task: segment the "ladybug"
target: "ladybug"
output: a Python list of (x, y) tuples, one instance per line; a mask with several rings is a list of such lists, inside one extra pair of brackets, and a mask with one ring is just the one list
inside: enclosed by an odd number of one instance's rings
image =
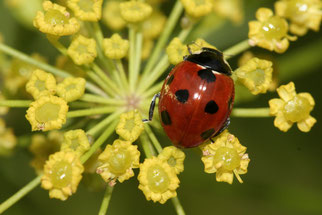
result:
[(184, 57), (183, 61), (174, 67), (165, 80), (160, 93), (154, 96), (150, 107), (149, 120), (153, 120), (152, 119), (156, 98), (159, 98), (158, 110), (162, 125), (167, 135), (176, 147), (186, 148), (195, 147), (211, 138), (218, 135), (227, 128), (230, 122), (229, 116), (233, 107), (234, 97), (234, 83), (231, 77), (232, 72), (228, 63), (224, 60), (223, 53), (215, 49), (207, 48), (202, 48), (199, 53), (190, 53), (190, 55)]

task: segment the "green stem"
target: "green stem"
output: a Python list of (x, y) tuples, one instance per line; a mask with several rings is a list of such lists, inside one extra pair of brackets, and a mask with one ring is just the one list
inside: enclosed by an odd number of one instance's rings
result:
[(94, 136), (110, 123), (118, 117), (120, 117), (118, 116), (126, 110), (123, 108), (119, 109), (119, 110), (114, 112), (103, 120), (101, 121), (85, 133), (88, 133), (86, 134), (90, 135)]
[[(91, 94), (85, 94), (78, 100), (94, 103), (103, 104), (120, 105), (124, 105), (125, 103), (125, 101), (123, 100), (111, 98), (106, 98), (99, 96)], [(1, 100), (0, 103), (1, 105)]]
[(149, 125), (146, 122), (144, 125), (145, 131), (149, 137), (153, 145), (156, 149), (159, 155), (161, 153), (163, 149), (161, 145), (156, 137), (153, 132)]
[[(9, 55), (29, 64), (33, 65), (39, 68), (49, 72), (53, 74), (64, 78), (66, 77), (70, 77), (73, 75), (71, 75), (67, 72), (63, 70), (58, 69), (55, 67), (45, 63), (39, 61), (32, 58), (27, 55), (12, 48), (2, 43), (0, 43), (0, 50)], [(98, 94), (106, 98), (106, 94), (96, 86), (89, 82), (86, 82), (86, 89), (96, 94)]]
[(107, 186), (104, 196), (98, 215), (106, 215), (106, 214), (109, 204), (113, 190), (114, 187), (112, 186), (107, 185)]
[(66, 47), (59, 42), (59, 37), (53, 36), (46, 34), (48, 35), (46, 35), (49, 42), (63, 55), (67, 56), (67, 51)]
[(224, 54), (224, 56), (226, 60), (237, 55), (242, 52), (250, 48), (251, 48), (251, 47), (248, 42), (248, 39), (247, 39), (243, 41), (242, 41), (235, 45), (227, 49), (223, 52)]
[(121, 60), (114, 60), (114, 63), (117, 70), (119, 74), (121, 80), (122, 86), (125, 90), (128, 90), (128, 83), (124, 68), (122, 63)]
[(232, 111), (231, 116), (234, 117), (270, 117), (270, 108), (234, 108)]
[(141, 57), (143, 36), (142, 32), (140, 32), (136, 31), (135, 40), (135, 55), (134, 70), (134, 74), (132, 78), (135, 79), (131, 82), (133, 86), (130, 85), (130, 89), (132, 90), (133, 93), (135, 87), (137, 83), (138, 77), (139, 79), (139, 75), (141, 64)]
[[(119, 121), (115, 121), (111, 123), (101, 135), (94, 143), (88, 151), (83, 155), (82, 155), (80, 159), (82, 163), (85, 163), (97, 150), (107, 139), (114, 131), (115, 128), (118, 122)], [(85, 133), (87, 133), (87, 134), (91, 134), (90, 133), (89, 131)]]
[(177, 0), (166, 23), (163, 31), (159, 38), (159, 39), (145, 67), (143, 72), (142, 77), (144, 77), (151, 71), (158, 59), (162, 50), (167, 42), (169, 41), (169, 38), (179, 19), (181, 14), (183, 11), (183, 7), (180, 1), (181, 0)]
[(106, 84), (97, 74), (91, 71), (87, 71), (87, 75), (96, 83), (98, 84), (100, 88), (102, 88), (107, 95), (111, 96), (115, 95), (115, 92), (108, 86)]
[(162, 81), (158, 83), (153, 86), (146, 91), (142, 93), (142, 97), (144, 98), (148, 98), (151, 97), (157, 93), (161, 91), (162, 86), (164, 82), (165, 81)]
[(147, 90), (150, 86), (154, 84), (154, 83), (164, 72), (169, 66), (171, 64), (169, 64), (167, 55), (164, 55), (157, 65), (156, 66), (152, 71), (145, 79), (143, 77), (139, 85), (138, 92), (141, 93), (142, 93)]
[(129, 40), (130, 44), (129, 51), (129, 65), (128, 69), (129, 73), (129, 83), (130, 91), (133, 92), (134, 88), (134, 82), (136, 81), (135, 74), (135, 61), (136, 57), (135, 54), (136, 34), (135, 29), (132, 27), (130, 27), (129, 30)]
[(153, 147), (150, 143), (150, 142), (146, 133), (142, 133), (139, 138), (140, 140), (141, 145), (145, 154), (147, 158), (151, 158), (151, 157), (156, 155), (156, 154)]
[(0, 106), (11, 107), (22, 107), (26, 108), (29, 107), (29, 106), (32, 101), (30, 100), (0, 100)]
[(94, 108), (79, 110), (74, 111), (70, 111), (67, 113), (67, 117), (70, 118), (85, 116), (87, 116), (99, 114), (105, 114), (114, 112), (118, 107), (112, 106), (106, 106), (104, 107)]
[(179, 197), (175, 197), (171, 199), (174, 206), (178, 215), (185, 215), (184, 209), (183, 208), (178, 198)]
[(99, 77), (105, 82), (107, 86), (111, 88), (111, 90), (113, 90), (115, 94), (118, 94), (120, 90), (114, 83), (106, 74), (106, 73), (103, 72), (100, 67), (99, 67), (95, 64), (93, 64), (92, 67)]
[(40, 184), (41, 179), (42, 175), (39, 175), (22, 188), (8, 199), (1, 204), (0, 207), (0, 214), (2, 214), (2, 213), (13, 205), (21, 199), (32, 190)]

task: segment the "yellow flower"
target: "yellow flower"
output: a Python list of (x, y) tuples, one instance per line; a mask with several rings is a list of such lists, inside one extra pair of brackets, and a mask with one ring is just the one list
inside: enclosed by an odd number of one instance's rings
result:
[(118, 34), (113, 34), (111, 38), (107, 38), (103, 39), (103, 48), (105, 56), (111, 59), (119, 59), (123, 58), (127, 55), (129, 48), (129, 41), (121, 38), (122, 37)]
[(12, 129), (10, 128), (6, 128), (6, 126), (5, 122), (1, 117), (0, 120), (0, 156), (9, 156), (13, 151), (13, 150), (17, 143), (17, 141)]
[(67, 0), (67, 4), (68, 6), (74, 13), (77, 18), (84, 21), (93, 21), (93, 22), (97, 21), (101, 19), (102, 8), (103, 0)]
[(76, 152), (79, 156), (83, 155), (85, 152), (89, 150), (90, 146), (88, 139), (85, 133), (82, 129), (78, 129), (76, 130), (71, 130), (65, 133), (64, 136), (64, 140), (61, 146), (61, 151), (71, 150)]
[(157, 10), (154, 10), (152, 14), (147, 20), (143, 22), (142, 27), (142, 32), (145, 39), (154, 39), (158, 37), (164, 29), (164, 26), (166, 21), (166, 17), (164, 14)]
[(176, 38), (173, 38), (169, 45), (167, 46), (166, 51), (170, 63), (174, 65), (175, 65), (183, 61), (184, 56), (186, 56), (189, 54), (187, 46), (183, 44), (182, 43), (178, 37), (174, 37)]
[(256, 13), (256, 17), (259, 21), (249, 21), (249, 31), (248, 36), (250, 45), (253, 46), (257, 45), (258, 46), (267, 49), (271, 51), (275, 51), (278, 53), (282, 53), (286, 51), (289, 45), (289, 40), (295, 40), (297, 37), (292, 37), (287, 34), (288, 30), (288, 25), (285, 19), (278, 16), (273, 16), (273, 12), (267, 8), (259, 8)]
[(117, 180), (122, 183), (124, 181), (134, 176), (133, 168), (139, 168), (139, 161), (140, 153), (135, 145), (132, 145), (130, 141), (123, 141), (118, 139), (113, 142), (113, 145), (107, 145), (104, 151), (99, 155), (98, 159), (100, 163), (101, 163), (97, 169), (97, 173), (101, 175), (103, 179), (107, 182), (113, 181)]
[(181, 0), (181, 4), (182, 3), (186, 13), (190, 16), (194, 18), (199, 18), (208, 14), (212, 11), (213, 5), (213, 4), (212, 0), (202, 0), (204, 1), (196, 0)]
[(76, 152), (72, 151), (61, 151), (54, 154), (50, 156), (44, 167), (44, 174), (41, 179), (41, 185), (43, 189), (49, 190), (49, 194), (50, 198), (56, 198), (64, 201), (65, 200), (74, 193), (76, 192), (79, 183), (81, 179), (84, 168), (79, 159), (79, 157)]
[(70, 14), (66, 9), (66, 8), (57, 4), (55, 4), (49, 1), (44, 1), (43, 3), (43, 7), (45, 11), (45, 13), (38, 11), (36, 16), (33, 21), (34, 26), (44, 33), (59, 36), (70, 35), (75, 33), (79, 31), (80, 27), (80, 26), (76, 18), (70, 18)]
[(55, 96), (44, 96), (31, 103), (27, 111), (26, 118), (30, 123), (32, 127), (32, 131), (38, 131), (36, 130), (46, 131), (56, 129), (60, 129), (66, 121), (66, 117), (68, 110), (68, 106), (65, 100)]
[(243, 4), (242, 0), (215, 0), (217, 1), (213, 1), (213, 7), (216, 14), (218, 15), (226, 18), (229, 19), (236, 24), (240, 24), (243, 22), (244, 16)]
[(84, 78), (80, 78), (68, 77), (69, 78), (65, 78), (63, 82), (57, 85), (57, 92), (58, 96), (62, 98), (68, 102), (74, 101), (82, 97), (85, 91), (85, 86), (86, 82)]
[(170, 147), (165, 147), (162, 151), (158, 156), (158, 159), (165, 161), (173, 168), (174, 168), (176, 174), (183, 172), (184, 168), (183, 161), (184, 163), (185, 156), (184, 152), (176, 147), (174, 146), (168, 146)]
[(250, 91), (252, 94), (256, 95), (260, 93), (266, 93), (267, 90), (270, 86), (272, 79), (272, 74), (273, 70), (272, 66), (272, 62), (269, 61), (256, 58), (252, 58), (251, 60), (247, 61), (247, 63), (240, 67), (235, 71), (235, 73), (239, 81), (245, 85)]
[(107, 1), (104, 6), (103, 11), (103, 21), (111, 30), (118, 31), (122, 29), (126, 26), (126, 22), (124, 20), (121, 16), (120, 5), (121, 2), (119, 1)]
[(162, 160), (155, 157), (144, 159), (144, 163), (140, 164), (140, 172), (138, 176), (139, 183), (139, 189), (142, 190), (147, 200), (151, 200), (155, 202), (159, 201), (162, 205), (169, 199), (177, 196), (176, 190), (179, 186), (180, 181), (174, 171), (168, 163)]
[(79, 65), (88, 64), (93, 62), (97, 55), (96, 47), (96, 43), (94, 39), (83, 37), (85, 36), (79, 35), (74, 39), (68, 48), (67, 53), (72, 59), (75, 64)]
[(246, 153), (246, 147), (242, 146), (237, 138), (226, 130), (222, 134), (217, 137), (214, 143), (206, 144), (202, 149), (203, 153), (202, 160), (204, 164), (206, 173), (216, 173), (216, 180), (219, 182), (226, 182), (232, 185), (234, 173), (240, 183), (243, 183), (239, 175), (247, 173), (247, 168), (250, 161)]
[(269, 102), (270, 110), (270, 114), (276, 116), (274, 122), (274, 126), (285, 132), (289, 130), (292, 127), (293, 123), (297, 123), (299, 130), (306, 132), (310, 131), (311, 127), (316, 123), (316, 119), (309, 114), (313, 109), (315, 102), (311, 94), (307, 93), (301, 93), (297, 94), (295, 90), (295, 86), (293, 82), (288, 83), (290, 84), (280, 86), (277, 91), (281, 99), (271, 99)]
[(290, 27), (290, 32), (297, 35), (301, 36), (307, 33), (308, 29), (311, 29), (315, 31), (319, 31), (322, 15), (321, 11), (322, 3), (320, 0), (283, 0), (275, 2), (275, 10), (277, 15), (290, 19), (291, 22)]
[(138, 110), (134, 110), (129, 112), (121, 114), (119, 123), (118, 124), (116, 128), (116, 133), (125, 140), (132, 142), (133, 142), (139, 137), (141, 133), (144, 129), (144, 127), (140, 113), (139, 114)]
[(30, 164), (36, 171), (39, 174), (43, 172), (44, 165), (49, 156), (50, 155), (60, 150), (61, 143), (63, 142), (63, 136), (62, 132), (56, 131), (50, 131), (47, 136), (46, 136), (42, 134), (38, 134), (32, 135), (31, 139), (31, 143), (29, 147), (29, 151), (33, 154), (34, 158), (31, 160)]
[(129, 23), (139, 23), (145, 20), (150, 16), (152, 12), (152, 8), (150, 5), (143, 2), (137, 1), (131, 0), (133, 1), (129, 1), (123, 2), (120, 4), (121, 15), (124, 20)]
[(37, 69), (32, 73), (32, 74), (29, 80), (26, 85), (26, 91), (32, 95), (34, 99), (37, 99), (43, 96), (55, 95), (56, 91), (56, 81), (54, 76), (50, 73), (44, 72), (43, 70)]
[(204, 40), (200, 38), (197, 39), (190, 44), (189, 43), (189, 47), (192, 53), (199, 52), (205, 47), (205, 48), (209, 48), (216, 49), (216, 50), (218, 49), (214, 46), (208, 43)]

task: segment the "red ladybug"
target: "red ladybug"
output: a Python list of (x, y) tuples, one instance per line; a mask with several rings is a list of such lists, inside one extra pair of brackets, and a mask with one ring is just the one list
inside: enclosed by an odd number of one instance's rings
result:
[(230, 76), (231, 74), (231, 69), (227, 62), (224, 60), (223, 55), (220, 51), (209, 48), (202, 48), (201, 52), (192, 54), (185, 57), (183, 61), (174, 67), (165, 80), (160, 93), (155, 95), (151, 105), (149, 117), (151, 121), (155, 103), (155, 99), (159, 96), (159, 102), (158, 109), (162, 125), (166, 133), (175, 146), (186, 148), (196, 147), (208, 139), (219, 134), (228, 127), (230, 121), (229, 116), (231, 112), (234, 100), (234, 83)]

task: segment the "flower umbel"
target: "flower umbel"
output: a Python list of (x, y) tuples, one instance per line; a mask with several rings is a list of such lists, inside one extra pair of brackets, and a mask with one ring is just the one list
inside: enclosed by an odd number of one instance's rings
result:
[(45, 189), (49, 190), (49, 194), (50, 198), (56, 198), (64, 201), (65, 200), (74, 193), (76, 192), (79, 183), (81, 179), (84, 168), (79, 159), (79, 157), (76, 152), (72, 151), (62, 151), (54, 154), (50, 156), (44, 167), (44, 174), (41, 179), (41, 186)]
[(297, 37), (292, 37), (287, 34), (288, 30), (288, 24), (286, 20), (278, 16), (274, 15), (270, 9), (266, 8), (259, 8), (256, 13), (256, 17), (258, 21), (250, 21), (249, 24), (249, 33), (248, 33), (250, 45), (254, 46), (256, 45), (263, 48), (267, 49), (271, 51), (275, 51), (278, 53), (282, 53), (286, 51), (289, 45), (289, 40), (295, 40)]
[(241, 174), (246, 174), (248, 165), (250, 161), (246, 153), (246, 147), (242, 146), (237, 138), (226, 130), (222, 134), (217, 137), (214, 143), (210, 143), (202, 147), (203, 154), (202, 158), (201, 158), (204, 164), (206, 173), (216, 173), (216, 180), (220, 182), (226, 182), (232, 185), (233, 179), (234, 173), (240, 183), (243, 182), (239, 176)]
[(122, 17), (126, 22), (131, 23), (139, 23), (145, 20), (151, 15), (152, 11), (152, 7), (148, 4), (143, 2), (137, 1), (131, 0), (133, 1), (129, 1), (123, 2), (120, 4), (121, 14)]
[(68, 106), (65, 100), (55, 96), (43, 96), (30, 104), (30, 106), (27, 111), (26, 118), (30, 123), (32, 127), (32, 131), (38, 131), (36, 130), (46, 131), (56, 129), (60, 129), (66, 121), (66, 117), (68, 109)]
[(313, 109), (315, 102), (311, 94), (307, 93), (296, 93), (294, 83), (290, 82), (289, 84), (280, 86), (277, 91), (281, 99), (271, 99), (269, 102), (270, 110), (270, 114), (276, 116), (274, 122), (274, 126), (285, 132), (289, 130), (292, 127), (293, 123), (297, 123), (297, 126), (301, 131), (306, 132), (310, 131), (311, 127), (316, 123), (316, 119), (309, 114)]
[(80, 27), (80, 26), (76, 18), (70, 18), (70, 14), (66, 9), (66, 8), (57, 4), (53, 3), (49, 1), (44, 1), (43, 3), (43, 7), (45, 11), (45, 13), (38, 11), (36, 17), (35, 17), (33, 22), (34, 26), (44, 33), (59, 36), (70, 35), (75, 33), (79, 31)]
[(134, 111), (129, 111), (131, 112), (124, 113), (120, 116), (120, 120), (116, 128), (116, 133), (121, 137), (126, 140), (132, 142), (134, 142), (139, 136), (144, 129), (144, 127), (141, 116), (138, 110), (132, 110)]
[(260, 93), (266, 93), (267, 90), (270, 86), (272, 79), (272, 74), (273, 70), (272, 66), (272, 62), (265, 60), (264, 60), (257, 58), (252, 58), (251, 60), (247, 61), (247, 63), (240, 67), (235, 71), (235, 73), (239, 81), (245, 85), (250, 91), (252, 94), (256, 95)]
[(59, 96), (60, 97), (64, 99), (68, 102), (74, 101), (78, 99), (84, 94), (85, 90), (85, 86), (86, 82), (84, 78), (79, 78), (67, 77), (69, 78), (65, 78), (63, 82), (57, 85), (57, 93)]
[(83, 37), (85, 36), (80, 35), (74, 39), (68, 48), (67, 53), (72, 59), (73, 60), (75, 64), (79, 65), (88, 64), (92, 62), (93, 62), (97, 55), (96, 47), (96, 43), (94, 39)]
[(173, 168), (174, 168), (176, 174), (183, 172), (184, 168), (183, 161), (184, 163), (185, 156), (184, 152), (176, 147), (174, 146), (168, 146), (170, 147), (165, 147), (162, 151), (158, 156), (158, 159), (165, 161)]
[(143, 192), (147, 200), (151, 200), (155, 202), (159, 201), (162, 205), (169, 199), (174, 197), (177, 195), (176, 190), (179, 186), (179, 180), (173, 169), (167, 162), (155, 157), (145, 159), (144, 163), (140, 164), (140, 172), (138, 176), (139, 183), (139, 187)]
[(132, 145), (130, 141), (123, 141), (118, 139), (113, 142), (113, 145), (107, 145), (104, 151), (99, 155), (98, 160), (101, 163), (97, 169), (97, 173), (101, 175), (103, 179), (107, 182), (113, 181), (117, 180), (122, 183), (124, 181), (134, 176), (133, 168), (139, 168), (139, 161), (140, 153), (135, 145)]
[(187, 46), (183, 44), (179, 38), (175, 37), (166, 48), (166, 52), (168, 56), (169, 62), (174, 65), (175, 65), (183, 61), (184, 56), (188, 55), (189, 54)]
[(290, 27), (290, 32), (297, 35), (302, 36), (307, 33), (308, 29), (314, 30), (315, 31), (319, 31), (322, 15), (321, 11), (322, 3), (320, 0), (283, 0), (275, 2), (275, 10), (277, 15), (290, 19), (291, 22)]
[(122, 29), (126, 26), (126, 22), (124, 20), (121, 16), (120, 5), (121, 2), (119, 1), (107, 1), (104, 5), (103, 12), (103, 16), (102, 21), (111, 29), (117, 31)]
[(204, 1), (196, 0), (181, 0), (182, 3), (185, 9), (186, 13), (190, 16), (194, 18), (199, 18), (208, 14), (212, 11), (213, 4), (211, 0), (202, 0)]

